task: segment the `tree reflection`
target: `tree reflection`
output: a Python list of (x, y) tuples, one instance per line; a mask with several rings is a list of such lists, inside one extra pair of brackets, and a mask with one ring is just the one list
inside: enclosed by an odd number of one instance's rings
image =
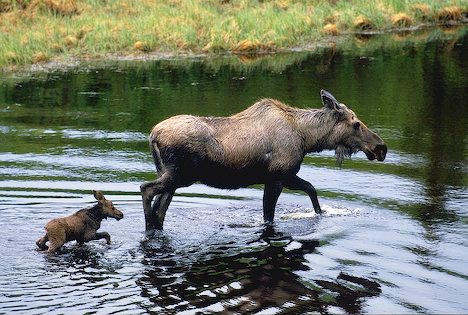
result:
[[(448, 222), (457, 220), (457, 212), (446, 205), (447, 200), (455, 198), (453, 187), (463, 187), (466, 176), (462, 166), (465, 156), (465, 136), (467, 132), (466, 117), (468, 108), (464, 104), (468, 96), (467, 90), (459, 87), (458, 83), (453, 79), (463, 67), (463, 60), (461, 56), (467, 54), (467, 48), (463, 45), (453, 51), (454, 45), (445, 45), (435, 44), (427, 46), (423, 64), (423, 73), (425, 78), (432, 78), (428, 80), (423, 80), (424, 100), (419, 111), (419, 115), (413, 120), (414, 128), (426, 133), (428, 138), (426, 153), (427, 159), (426, 174), (424, 175), (426, 202), (417, 206), (416, 215), (422, 222), (431, 225), (439, 221)], [(459, 58), (449, 58), (448, 53), (459, 55)]]

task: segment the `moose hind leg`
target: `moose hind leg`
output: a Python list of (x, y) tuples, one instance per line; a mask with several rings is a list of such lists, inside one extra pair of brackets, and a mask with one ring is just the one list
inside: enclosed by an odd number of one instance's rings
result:
[(175, 190), (172, 190), (166, 193), (158, 195), (153, 203), (152, 207), (151, 216), (151, 226), (147, 226), (147, 230), (154, 228), (159, 230), (163, 230), (163, 225), (166, 213), (169, 206), (175, 193)]
[(303, 191), (308, 194), (309, 197), (313, 205), (314, 209), (316, 213), (322, 213), (322, 211), (320, 205), (318, 201), (317, 194), (316, 190), (312, 184), (302, 179), (296, 175), (295, 176), (289, 179), (284, 183), (284, 187), (291, 190), (298, 190)]
[(49, 240), (49, 244), (48, 253), (52, 253), (56, 252), (63, 246), (65, 242), (63, 239), (59, 238), (50, 238)]
[(166, 172), (160, 177), (154, 181), (148, 182), (143, 183), (140, 187), (141, 192), (144, 211), (145, 215), (146, 229), (150, 230), (155, 228), (151, 204), (152, 201), (155, 196), (167, 193), (173, 191), (175, 191), (173, 178), (170, 172)]
[(56, 225), (52, 227), (47, 229), (48, 238), (49, 240), (49, 244), (48, 253), (52, 253), (56, 252), (65, 244), (66, 240), (66, 234), (65, 229), (60, 227)]
[(280, 181), (272, 181), (274, 182), (269, 182), (265, 184), (263, 199), (263, 216), (265, 222), (273, 222), (276, 204), (280, 194), (283, 188), (283, 183)]

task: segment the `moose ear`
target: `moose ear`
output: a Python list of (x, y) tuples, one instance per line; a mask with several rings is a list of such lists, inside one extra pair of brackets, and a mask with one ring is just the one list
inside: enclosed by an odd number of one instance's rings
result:
[(93, 192), (95, 199), (101, 202), (105, 200), (105, 198), (102, 192), (103, 191), (97, 190), (93, 190)]
[(336, 109), (337, 110), (341, 109), (341, 108), (338, 101), (336, 99), (332, 94), (324, 90), (321, 90), (320, 94), (322, 99), (323, 104), (330, 109), (334, 110)]

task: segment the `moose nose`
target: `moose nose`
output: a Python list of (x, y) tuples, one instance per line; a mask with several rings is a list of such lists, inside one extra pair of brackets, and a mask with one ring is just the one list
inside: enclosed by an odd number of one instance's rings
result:
[(380, 145), (377, 145), (374, 150), (374, 152), (378, 161), (384, 161), (386, 157), (387, 151), (387, 146), (384, 144)]
[(118, 210), (116, 210), (115, 213), (115, 217), (117, 220), (121, 220), (124, 216), (122, 212)]

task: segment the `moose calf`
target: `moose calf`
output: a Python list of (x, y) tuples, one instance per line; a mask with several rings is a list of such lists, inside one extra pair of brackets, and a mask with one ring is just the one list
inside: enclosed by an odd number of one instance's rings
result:
[[(91, 240), (106, 239), (107, 244), (110, 244), (110, 235), (106, 232), (96, 233), (100, 227), (101, 221), (107, 217), (111, 217), (119, 220), (123, 218), (123, 213), (114, 207), (112, 201), (106, 199), (101, 191), (93, 191), (94, 196), (99, 203), (91, 207), (83, 209), (67, 217), (53, 219), (45, 225), (46, 234), (36, 242), (37, 246), (42, 250), (46, 250), (50, 253), (58, 251), (65, 242), (76, 240), (80, 245)], [(49, 241), (49, 247), (45, 244)]]

